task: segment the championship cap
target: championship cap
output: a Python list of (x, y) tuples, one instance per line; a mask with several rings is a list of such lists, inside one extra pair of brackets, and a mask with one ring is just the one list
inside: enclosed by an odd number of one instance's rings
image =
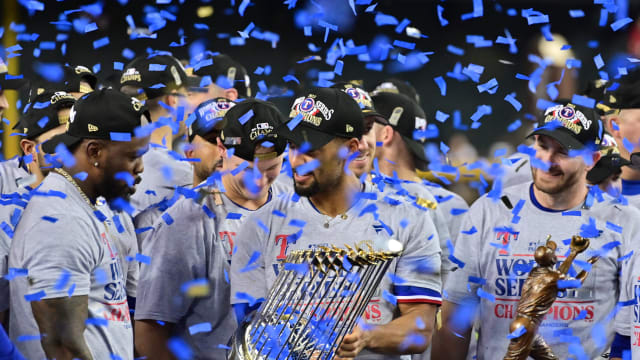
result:
[(68, 93), (63, 91), (57, 92), (45, 92), (35, 97), (34, 101), (28, 104), (19, 121), (14, 128), (24, 134), (26, 138), (32, 140), (44, 133), (61, 125), (68, 124), (69, 116), (59, 117), (59, 111), (73, 106), (76, 101), (75, 97)]
[[(247, 99), (236, 103), (236, 105), (229, 109), (224, 116), (224, 127), (220, 136), (221, 140), (226, 147), (235, 149), (234, 155), (248, 161), (252, 161), (256, 158), (263, 159), (273, 158), (283, 153), (286, 146), (285, 140), (280, 137), (276, 130), (286, 122), (286, 118), (272, 103), (256, 99)], [(255, 155), (255, 150), (258, 144), (273, 149), (271, 153)]]
[(598, 105), (607, 115), (623, 109), (640, 108), (640, 70), (634, 70), (617, 80), (617, 84), (611, 84), (605, 91), (603, 103)]
[(125, 68), (120, 79), (120, 87), (127, 85), (140, 88), (144, 91), (136, 96), (139, 100), (153, 99), (165, 95), (173, 93), (177, 89), (187, 85), (187, 75), (184, 68), (179, 60), (170, 55), (164, 54), (157, 54), (159, 55), (140, 56), (131, 61)]
[(602, 141), (600, 147), (601, 158), (587, 174), (587, 180), (593, 184), (598, 184), (602, 182), (612, 175), (621, 173), (622, 166), (627, 166), (631, 164), (631, 161), (621, 157), (617, 144), (612, 136), (605, 133)]
[(231, 88), (235, 88), (238, 92), (239, 97), (251, 97), (250, 79), (246, 70), (242, 65), (227, 55), (220, 54), (211, 56), (200, 61), (200, 64), (205, 64), (193, 70), (193, 74), (201, 78), (210, 77), (211, 81), (221, 87), (226, 89)]
[(420, 99), (419, 95), (413, 86), (407, 82), (399, 79), (394, 78), (390, 78), (385, 80), (376, 86), (373, 91), (370, 92), (371, 96), (374, 96), (378, 94), (383, 92), (387, 92), (399, 94), (403, 94), (416, 102), (416, 103), (420, 103)]
[(368, 92), (367, 92), (361, 87), (353, 83), (346, 82), (334, 84), (334, 85), (330, 87), (341, 90), (349, 95), (357, 102), (361, 109), (364, 117), (371, 116), (378, 116), (383, 117), (375, 110), (373, 102)]
[[(228, 99), (221, 97), (208, 100), (200, 104), (189, 117), (193, 116), (192, 122), (188, 129), (188, 133), (189, 141), (192, 142), (196, 135), (206, 138), (206, 137), (213, 132), (220, 133), (224, 127), (225, 122), (223, 120), (225, 115), (229, 109), (236, 105), (236, 103)], [(187, 118), (187, 122), (192, 121)]]
[(357, 103), (351, 96), (340, 90), (332, 88), (311, 88), (306, 95), (295, 99), (289, 114), (289, 121), (279, 129), (279, 133), (288, 140), (300, 146), (305, 142), (310, 144), (310, 150), (317, 150), (335, 138), (361, 138), (363, 134), (363, 118), (362, 111)]
[(75, 92), (84, 94), (93, 91), (97, 85), (97, 78), (93, 72), (87, 67), (80, 65), (73, 66), (65, 65), (64, 68), (64, 78), (59, 82), (53, 82), (42, 79), (38, 79), (31, 81), (32, 87), (29, 91), (29, 102), (34, 102), (38, 96), (46, 92), (59, 91), (63, 91), (69, 93), (73, 93)]
[(561, 104), (555, 105), (546, 109), (544, 115), (544, 125), (537, 128), (530, 134), (527, 137), (535, 135), (546, 135), (558, 141), (561, 145), (570, 150), (581, 149), (587, 146), (599, 146), (601, 141), (601, 136), (602, 130), (600, 126), (599, 116), (594, 110), (567, 102), (562, 102)]
[(380, 112), (394, 130), (399, 133), (412, 154), (422, 161), (427, 161), (424, 149), (424, 142), (414, 139), (414, 131), (422, 131), (426, 130), (427, 124), (426, 116), (423, 110), (417, 103), (407, 96), (398, 93), (386, 92), (380, 92), (372, 97), (375, 108)]
[(57, 145), (61, 143), (70, 148), (84, 139), (99, 139), (117, 141), (127, 141), (135, 136), (134, 129), (148, 124), (150, 117), (146, 106), (138, 100), (113, 89), (100, 89), (84, 95), (78, 99), (71, 109), (66, 132), (56, 136), (43, 144), (43, 150), (47, 153), (54, 153)]
[(8, 73), (8, 67), (0, 56), (0, 90), (18, 90), (29, 82), (21, 76), (13, 76)]

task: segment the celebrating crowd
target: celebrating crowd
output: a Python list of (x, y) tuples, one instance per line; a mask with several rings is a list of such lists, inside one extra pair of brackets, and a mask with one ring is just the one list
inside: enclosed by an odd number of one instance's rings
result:
[[(424, 152), (428, 120), (410, 84), (390, 79), (371, 86), (371, 93), (358, 81), (339, 82), (329, 87), (306, 88), (293, 97), (287, 114), (267, 100), (251, 97), (251, 84), (245, 67), (225, 54), (203, 53), (197, 66), (185, 66), (169, 53), (159, 52), (137, 57), (124, 67), (118, 87), (104, 87), (86, 66), (67, 66), (63, 83), (30, 83), (29, 101), (14, 128), (20, 135), (21, 155), (0, 164), (0, 320), (8, 334), (0, 330), (0, 359), (226, 359), (230, 339), (242, 323), (265, 301), (288, 253), (324, 247), (384, 249), (391, 238), (402, 244), (402, 253), (393, 262), (355, 329), (341, 340), (336, 359), (503, 359), (510, 343), (539, 332), (533, 347), (520, 349), (535, 354), (545, 342), (559, 359), (640, 358), (638, 296), (640, 264), (636, 250), (640, 233), (640, 123), (640, 73), (634, 72), (601, 86), (601, 97), (593, 108), (560, 99), (544, 111), (518, 154), (504, 160), (490, 190), (469, 207), (459, 195), (419, 177), (415, 169), (428, 170), (431, 162)], [(537, 256), (541, 247), (560, 264), (568, 256), (573, 235), (589, 238), (589, 247), (568, 267), (565, 281), (582, 280), (578, 286), (556, 286), (557, 300), (539, 318), (520, 310), (518, 304), (526, 278), (534, 266), (557, 266)], [(4, 92), (27, 86), (25, 80), (6, 76), (6, 67), (0, 64), (0, 112), (17, 104), (8, 104)], [(515, 318), (527, 318), (535, 327), (514, 330), (509, 327)], [(555, 245), (546, 248), (549, 234)]]

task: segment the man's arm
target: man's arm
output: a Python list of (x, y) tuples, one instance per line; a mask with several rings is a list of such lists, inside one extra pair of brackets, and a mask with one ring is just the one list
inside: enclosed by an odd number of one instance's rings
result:
[(359, 352), (366, 348), (376, 353), (389, 354), (414, 354), (424, 352), (430, 344), (437, 307), (433, 304), (421, 303), (399, 303), (398, 308), (401, 314), (399, 317), (388, 323), (365, 330), (357, 326), (351, 334), (345, 336), (337, 353), (340, 359), (354, 358)]
[(436, 331), (433, 341), (433, 345), (431, 355), (432, 360), (464, 360), (467, 356), (472, 330), (472, 326), (467, 326), (461, 329), (456, 328), (451, 321), (453, 316), (459, 305), (445, 300), (442, 306), (442, 327)]
[(31, 306), (33, 314), (42, 335), (41, 343), (44, 351), (48, 358), (60, 360), (67, 359), (76, 359), (89, 360), (93, 359), (90, 351), (85, 341), (84, 336), (85, 325), (88, 315), (88, 296), (85, 295), (81, 296), (75, 296), (68, 298), (54, 298), (31, 302)]
[(135, 347), (137, 352), (140, 357), (146, 357), (147, 359), (170, 360), (174, 360), (175, 358), (172, 354), (167, 345), (170, 338), (171, 323), (166, 323), (163, 325), (154, 320), (135, 320)]

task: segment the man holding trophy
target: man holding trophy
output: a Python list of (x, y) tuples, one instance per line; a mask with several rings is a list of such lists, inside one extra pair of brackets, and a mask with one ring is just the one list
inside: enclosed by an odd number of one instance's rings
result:
[[(546, 109), (541, 126), (532, 132), (535, 142), (530, 154), (533, 181), (488, 193), (473, 204), (463, 220), (462, 231), (458, 236), (454, 253), (458, 269), (452, 272), (445, 286), (443, 308), (443, 326), (434, 339), (433, 359), (464, 359), (467, 355), (472, 323), (477, 312), (479, 329), (477, 360), (492, 359), (503, 356), (511, 339), (521, 336), (509, 326), (518, 316), (518, 301), (525, 296), (525, 280), (536, 263), (532, 255), (550, 233), (558, 241), (553, 253), (562, 261), (567, 261), (571, 251), (571, 239), (575, 234), (590, 239), (590, 248), (576, 257), (568, 271), (569, 276), (576, 277), (581, 269), (589, 273), (585, 281), (574, 289), (563, 289), (540, 324), (538, 332), (558, 358), (595, 358), (606, 352), (614, 336), (613, 315), (618, 298), (620, 259), (623, 255), (623, 246), (638, 231), (636, 221), (640, 215), (635, 209), (618, 203), (594, 187), (587, 187), (586, 174), (599, 159), (598, 147), (601, 137), (601, 123), (593, 110), (569, 103), (563, 103)], [(601, 257), (594, 266), (588, 259), (593, 256)]]
[[(283, 297), (273, 307), (268, 300), (257, 314), (263, 319), (273, 319), (272, 324), (262, 324), (262, 330), (236, 334), (236, 342), (249, 343), (249, 358), (284, 358), (282, 354), (293, 349), (302, 341), (313, 342), (315, 351), (304, 348), (289, 358), (308, 359), (354, 358), (363, 359), (400, 359), (402, 354), (421, 353), (429, 344), (433, 330), (436, 307), (441, 303), (440, 262), (440, 248), (435, 226), (426, 212), (396, 199), (382, 195), (368, 183), (362, 183), (348, 169), (348, 163), (355, 157), (363, 130), (361, 109), (350, 96), (337, 89), (317, 88), (295, 100), (290, 115), (291, 120), (281, 128), (280, 134), (289, 140), (295, 192), (292, 198), (276, 199), (249, 217), (238, 235), (237, 249), (232, 256), (231, 273), (231, 301), (240, 321), (266, 298)], [(374, 265), (380, 259), (387, 261), (388, 271), (378, 271), (378, 276), (369, 276), (364, 272), (348, 271), (359, 266)], [(283, 271), (301, 274), (297, 277), (311, 281), (292, 285), (286, 278), (274, 286), (278, 273)], [(308, 335), (309, 322), (317, 328), (328, 327), (327, 337)], [(351, 330), (350, 313), (362, 311), (362, 320)], [(312, 254), (309, 262), (289, 262), (297, 254)], [(362, 287), (347, 289), (337, 284), (356, 282)], [(361, 289), (370, 289), (371, 300), (365, 303), (366, 297)], [(374, 280), (382, 282), (378, 288)]]

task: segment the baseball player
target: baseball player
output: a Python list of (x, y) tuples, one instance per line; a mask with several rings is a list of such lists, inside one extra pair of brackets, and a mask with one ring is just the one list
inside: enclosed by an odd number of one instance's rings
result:
[[(213, 133), (219, 135), (208, 141), (216, 141), (223, 163), (217, 174), (223, 175), (210, 183), (206, 181), (196, 188), (194, 198), (182, 198), (169, 208), (156, 223), (154, 231), (145, 244), (146, 253), (152, 258), (151, 263), (142, 265), (136, 312), (136, 347), (140, 354), (155, 359), (173, 358), (165, 346), (171, 336), (179, 336), (188, 342), (197, 359), (221, 359), (225, 357), (225, 346), (237, 326), (230, 306), (229, 265), (237, 235), (249, 214), (275, 200), (282, 191), (273, 182), (280, 170), (285, 143), (273, 130), (285, 122), (285, 118), (271, 103), (247, 98), (226, 112), (222, 130), (207, 126), (206, 113), (222, 103), (212, 102), (203, 104), (196, 113), (196, 128), (191, 127), (195, 136), (207, 138)], [(205, 290), (205, 294), (195, 294), (193, 290), (181, 291), (185, 284), (200, 281)], [(212, 324), (206, 331), (193, 332), (189, 328), (202, 323)], [(240, 120), (249, 110), (254, 114), (243, 124)]]
[[(8, 271), (7, 265), (11, 241), (17, 224), (29, 198), (29, 191), (40, 184), (49, 170), (50, 165), (44, 160), (41, 144), (56, 135), (65, 131), (65, 127), (69, 117), (69, 109), (75, 102), (75, 98), (64, 92), (53, 93), (49, 92), (37, 97), (37, 103), (46, 104), (41, 108), (35, 108), (31, 103), (16, 126), (25, 136), (19, 142), (24, 156), (0, 163), (0, 177), (4, 181), (3, 192), (0, 196), (0, 223), (3, 227), (0, 231), (0, 277), (0, 320), (2, 324), (4, 319), (8, 319), (5, 313), (9, 308), (9, 283), (4, 277)], [(47, 121), (41, 121), (43, 117)]]
[[(101, 195), (108, 203), (127, 198), (135, 191), (135, 185), (143, 169), (142, 156), (148, 147), (149, 137), (136, 138), (134, 130), (148, 122), (149, 115), (142, 102), (111, 89), (103, 89), (83, 96), (71, 109), (68, 132), (56, 136), (48, 142), (64, 144), (73, 155), (61, 156), (65, 166), (56, 169), (49, 174), (32, 197), (23, 213), (14, 235), (9, 258), (11, 297), (11, 312), (10, 332), (12, 339), (27, 358), (33, 359), (70, 357), (99, 359), (116, 357), (133, 360), (133, 331), (127, 302), (126, 281), (118, 242), (105, 223), (106, 217), (98, 208), (96, 202)], [(42, 334), (39, 341), (16, 341), (22, 336), (31, 336)]]
[[(363, 319), (372, 326), (357, 326), (343, 341), (337, 353), (339, 358), (400, 359), (401, 354), (420, 353), (427, 347), (433, 327), (436, 306), (440, 303), (440, 250), (434, 225), (425, 213), (399, 200), (381, 196), (373, 186), (346, 172), (344, 168), (348, 157), (357, 151), (363, 131), (362, 112), (358, 105), (350, 96), (339, 90), (328, 88), (315, 88), (295, 100), (289, 115), (291, 121), (282, 127), (280, 134), (289, 140), (291, 165), (294, 169), (294, 195), (277, 199), (249, 217), (239, 231), (231, 266), (231, 299), (237, 318), (241, 320), (258, 305), (247, 300), (265, 298), (278, 273), (282, 262), (291, 251), (334, 245), (340, 247), (347, 245), (385, 249), (390, 238), (397, 239), (404, 245), (403, 254), (392, 263), (389, 276), (384, 281), (368, 305)], [(393, 304), (382, 296), (383, 289), (394, 297), (398, 304)], [(254, 267), (247, 268), (255, 254), (259, 254)], [(410, 333), (416, 341), (405, 342)], [(302, 147), (308, 147), (308, 152), (301, 153)], [(427, 266), (420, 271), (418, 263)], [(391, 277), (404, 280), (392, 282)]]
[[(603, 104), (598, 105), (605, 111), (604, 122), (608, 132), (612, 135), (619, 147), (621, 157), (625, 159), (630, 159), (630, 154), (636, 152), (640, 151), (640, 146), (636, 143), (640, 137), (640, 127), (637, 122), (640, 118), (640, 94), (637, 89), (640, 84), (640, 71), (633, 71), (618, 80), (619, 86), (614, 91), (605, 91)], [(622, 168), (621, 176), (622, 182), (622, 195), (628, 200), (630, 204), (636, 207), (640, 207), (640, 169), (636, 166), (627, 166)]]
[[(616, 303), (619, 286), (620, 259), (623, 247), (638, 230), (635, 219), (640, 215), (633, 207), (622, 206), (595, 187), (587, 187), (586, 174), (599, 159), (600, 126), (594, 111), (568, 102), (546, 109), (543, 125), (532, 133), (536, 155), (532, 159), (532, 182), (505, 188), (501, 194), (483, 196), (473, 204), (463, 221), (462, 230), (456, 242), (454, 258), (459, 268), (452, 273), (445, 287), (448, 296), (443, 305), (443, 329), (437, 333), (432, 354), (433, 359), (464, 359), (467, 354), (471, 323), (477, 306), (479, 333), (477, 352), (477, 359), (489, 359), (504, 352), (508, 345), (509, 325), (515, 314), (515, 306), (521, 294), (522, 286), (533, 264), (532, 255), (550, 233), (555, 239), (570, 239), (574, 234), (590, 239), (591, 247), (574, 260), (574, 266), (591, 272), (580, 289), (563, 291), (540, 326), (539, 332), (559, 358), (598, 358), (607, 348), (613, 338), (613, 322), (609, 320)], [(559, 259), (564, 259), (568, 250), (569, 241), (559, 241), (556, 253)], [(599, 263), (591, 268), (587, 261), (593, 255), (600, 255)], [(595, 325), (602, 329), (601, 338), (594, 338), (591, 331)], [(572, 277), (578, 271), (569, 271)]]
[[(138, 185), (138, 190), (131, 199), (131, 204), (134, 208), (133, 216), (153, 205), (172, 197), (177, 186), (188, 186), (192, 181), (192, 170), (188, 162), (179, 160), (183, 157), (172, 151), (172, 144), (175, 136), (179, 135), (184, 116), (189, 113), (189, 105), (186, 101), (186, 86), (187, 76), (181, 63), (171, 55), (161, 54), (156, 54), (149, 56), (141, 56), (134, 59), (125, 67), (120, 80), (121, 87), (119, 91), (145, 102), (149, 109), (154, 129), (151, 135), (151, 151), (147, 152), (144, 159), (145, 171), (142, 175), (142, 183)], [(156, 86), (160, 84), (165, 86)]]
[[(191, 113), (186, 121), (189, 125), (188, 132), (189, 145), (185, 150), (185, 156), (189, 159), (192, 167), (193, 177), (192, 187), (198, 186), (217, 170), (222, 168), (222, 157), (217, 145), (217, 140), (225, 123), (223, 119), (224, 115), (235, 103), (225, 98), (218, 98), (203, 102)], [(160, 216), (182, 196), (178, 191), (171, 197), (152, 205), (138, 214), (135, 218), (135, 223), (137, 230), (138, 245), (141, 249), (147, 237), (152, 233), (153, 225)]]

